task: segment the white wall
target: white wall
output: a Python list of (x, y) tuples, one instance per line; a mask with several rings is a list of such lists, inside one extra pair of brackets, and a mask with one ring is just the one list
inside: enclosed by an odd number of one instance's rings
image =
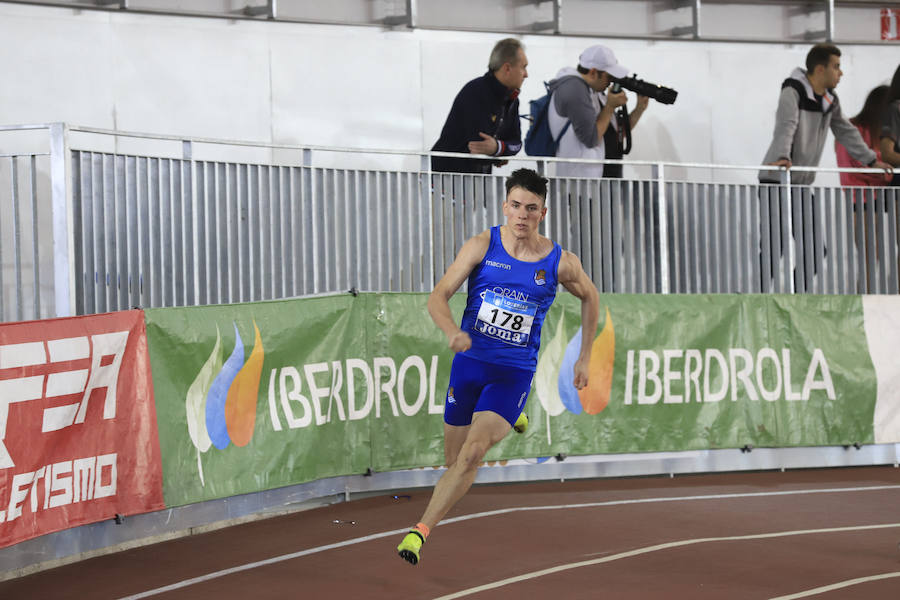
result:
[[(464, 82), (485, 72), (488, 53), (500, 34), (315, 25), (156, 16), (0, 4), (0, 69), (0, 124), (64, 121), (72, 124), (134, 131), (283, 143), (422, 150), (433, 145), (456, 92)], [(530, 62), (530, 76), (522, 90), (522, 113), (527, 112), (527, 101), (544, 93), (541, 81), (550, 79), (561, 66), (574, 65), (583, 47), (602, 42), (614, 48), (621, 62), (641, 77), (679, 90), (679, 99), (673, 107), (652, 103), (635, 135), (632, 159), (757, 165), (770, 141), (780, 83), (803, 60), (809, 45), (675, 41), (609, 40), (560, 36), (523, 36)], [(843, 45), (845, 76), (837, 90), (847, 113), (855, 114), (869, 89), (890, 79), (900, 57), (895, 45)], [(821, 165), (834, 165), (834, 154), (827, 149)]]

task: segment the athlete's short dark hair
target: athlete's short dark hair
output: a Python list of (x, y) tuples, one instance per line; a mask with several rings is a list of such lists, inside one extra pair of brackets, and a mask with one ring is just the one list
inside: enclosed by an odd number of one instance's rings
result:
[(548, 180), (533, 170), (525, 168), (522, 168), (512, 172), (506, 180), (506, 192), (508, 196), (512, 189), (516, 187), (522, 188), (540, 197), (545, 204), (546, 202)]
[(813, 46), (810, 50), (806, 58), (806, 66), (808, 74), (812, 75), (816, 66), (821, 65), (826, 68), (830, 61), (832, 55), (840, 57), (841, 53), (840, 49), (836, 46), (832, 44), (819, 43)]

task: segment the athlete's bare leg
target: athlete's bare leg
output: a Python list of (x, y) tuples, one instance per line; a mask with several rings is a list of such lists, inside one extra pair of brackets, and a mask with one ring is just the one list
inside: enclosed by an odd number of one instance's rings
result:
[(430, 529), (436, 526), (457, 501), (469, 490), (475, 478), (478, 468), (482, 462), (487, 451), (506, 436), (512, 427), (505, 419), (496, 413), (489, 411), (474, 413), (472, 423), (456, 458), (437, 483), (425, 512), (420, 522)]
[(467, 438), (471, 425), (461, 426), (455, 426), (444, 423), (444, 440), (445, 466), (450, 467), (455, 463), (461, 449)]

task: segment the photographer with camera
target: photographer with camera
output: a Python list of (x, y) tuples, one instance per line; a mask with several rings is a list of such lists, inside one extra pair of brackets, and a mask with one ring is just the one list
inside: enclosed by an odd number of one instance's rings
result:
[[(552, 95), (548, 110), (548, 123), (554, 139), (559, 139), (556, 156), (561, 158), (620, 159), (624, 154), (624, 129), (635, 127), (648, 106), (649, 98), (638, 94), (637, 106), (627, 117), (627, 123), (617, 118), (616, 109), (625, 106), (627, 101), (624, 91), (606, 91), (613, 81), (625, 78), (630, 71), (618, 63), (612, 50), (602, 44), (588, 47), (580, 56), (577, 68), (565, 67), (558, 72), (556, 78), (549, 83), (549, 90)], [(622, 177), (622, 164), (559, 163), (556, 170), (557, 176), (588, 177)]]

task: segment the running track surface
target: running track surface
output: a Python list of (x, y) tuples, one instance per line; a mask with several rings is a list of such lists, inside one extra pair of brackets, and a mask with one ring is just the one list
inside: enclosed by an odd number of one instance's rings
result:
[(431, 490), (398, 492), (277, 517), (92, 559), (0, 583), (0, 599), (104, 599), (109, 598), (204, 599), (333, 598), (409, 600), (420, 599), (656, 599), (887, 599), (900, 599), (900, 468), (876, 467), (511, 484), (474, 487), (429, 538), (418, 566), (408, 565), (395, 554), (403, 529), (414, 523), (423, 511)]

